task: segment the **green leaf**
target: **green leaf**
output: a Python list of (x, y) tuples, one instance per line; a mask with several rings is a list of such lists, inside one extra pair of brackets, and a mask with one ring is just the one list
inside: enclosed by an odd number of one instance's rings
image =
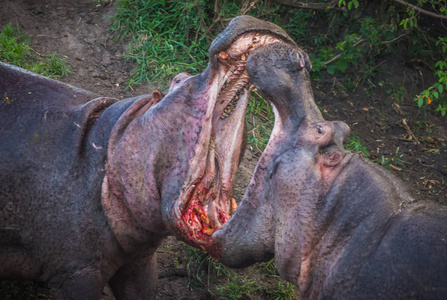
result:
[(333, 64), (331, 64), (327, 66), (327, 71), (330, 75), (334, 75), (336, 73), (337, 69), (337, 67)]
[(339, 71), (343, 72), (347, 69), (348, 65), (346, 60), (342, 59), (341, 59), (337, 61), (336, 60), (335, 64), (338, 70), (341, 70)]
[(424, 101), (422, 97), (421, 96), (418, 100), (418, 107), (421, 108), (423, 104)]

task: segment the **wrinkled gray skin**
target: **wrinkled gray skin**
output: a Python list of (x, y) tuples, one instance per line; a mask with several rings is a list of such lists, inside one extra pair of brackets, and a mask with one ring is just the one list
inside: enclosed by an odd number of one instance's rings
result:
[(283, 278), (299, 286), (302, 299), (447, 299), (447, 207), (429, 203), (415, 202), (400, 180), (382, 167), (358, 155), (343, 150), (343, 142), (349, 134), (349, 128), (345, 123), (324, 121), (314, 102), (308, 72), (299, 62), (305, 54), (285, 45), (274, 44), (257, 51), (250, 56), (247, 67), (254, 84), (263, 95), (272, 102), (276, 110), (275, 126), (268, 144), (258, 164), (249, 187), (233, 217), (213, 234), (218, 251), (211, 253), (223, 263), (231, 267), (245, 267), (257, 261), (264, 261), (274, 257), (278, 271)]
[[(25, 278), (47, 282), (56, 299), (99, 299), (104, 286), (109, 283), (117, 299), (150, 299), (156, 296), (157, 280), (155, 251), (165, 236), (173, 234), (194, 246), (204, 248), (213, 230), (219, 226), (222, 219), (232, 215), (232, 191), (243, 138), (244, 114), (248, 99), (247, 89), (224, 119), (221, 115), (237, 91), (248, 87), (248, 77), (245, 70), (246, 56), (240, 56), (273, 41), (293, 42), (278, 26), (245, 16), (234, 19), (210, 46), (210, 62), (207, 69), (199, 75), (181, 78), (166, 96), (158, 95), (156, 100), (146, 95), (120, 101), (109, 98), (102, 98), (92, 93), (52, 80), (4, 63), (0, 65), (0, 279), (18, 279)], [(201, 215), (207, 224), (200, 222), (195, 214), (197, 207), (208, 213), (207, 218)], [(195, 187), (200, 183), (203, 190), (213, 191), (206, 195), (195, 195)], [(233, 78), (223, 91), (224, 82), (229, 77)], [(189, 209), (191, 199), (196, 200), (194, 209)], [(190, 218), (192, 226), (184, 220)]]

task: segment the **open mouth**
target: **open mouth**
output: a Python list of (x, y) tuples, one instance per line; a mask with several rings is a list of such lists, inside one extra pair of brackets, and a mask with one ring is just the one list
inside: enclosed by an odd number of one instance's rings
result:
[(241, 154), (242, 141), (244, 136), (245, 112), (252, 87), (246, 68), (247, 59), (252, 52), (262, 47), (273, 43), (286, 42), (280, 36), (267, 32), (253, 30), (240, 35), (226, 48), (215, 53), (211, 60), (215, 59), (214, 76), (210, 84), (209, 101), (214, 101), (214, 108), (210, 117), (212, 126), (206, 151), (199, 163), (206, 165), (197, 175), (185, 186), (178, 202), (178, 207), (176, 215), (176, 223), (186, 241), (193, 246), (205, 249), (211, 242), (211, 235), (224, 223), (231, 218), (237, 207), (236, 201), (232, 197), (237, 168)]

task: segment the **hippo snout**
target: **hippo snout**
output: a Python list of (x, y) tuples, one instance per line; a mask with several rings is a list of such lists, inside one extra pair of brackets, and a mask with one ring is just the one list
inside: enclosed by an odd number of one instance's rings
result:
[(335, 134), (334, 138), (336, 143), (340, 146), (342, 146), (347, 140), (351, 133), (350, 128), (345, 122), (339, 121), (334, 121), (333, 123), (335, 127)]

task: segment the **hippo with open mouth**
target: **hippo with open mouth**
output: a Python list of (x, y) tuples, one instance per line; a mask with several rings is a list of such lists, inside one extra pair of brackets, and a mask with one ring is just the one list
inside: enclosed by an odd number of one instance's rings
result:
[(256, 51), (248, 58), (247, 69), (253, 83), (265, 98), (272, 102), (275, 114), (275, 125), (268, 144), (259, 161), (247, 191), (232, 218), (213, 234), (214, 244), (208, 252), (230, 267), (245, 267), (257, 261), (265, 261), (274, 257), (279, 274), (286, 280), (299, 286), (302, 299), (447, 299), (447, 206), (431, 203), (416, 202), (398, 178), (382, 167), (344, 149), (343, 144), (350, 132), (349, 126), (340, 121), (330, 122), (324, 120), (314, 101), (307, 68), (302, 63), (305, 54), (285, 44), (272, 44)]
[(155, 297), (157, 284), (155, 251), (164, 236), (173, 234), (192, 245), (203, 249), (212, 243), (211, 234), (232, 216), (235, 208), (232, 192), (244, 134), (244, 119), (250, 84), (245, 62), (253, 51), (273, 43), (295, 44), (285, 32), (276, 25), (247, 16), (241, 16), (232, 20), (228, 26), (213, 42), (209, 50), (210, 62), (204, 73), (193, 76), (185, 73), (176, 79), (164, 99), (158, 91), (154, 99), (147, 95), (119, 101), (103, 97), (0, 62), (0, 278), (25, 278), (47, 282), (56, 299), (99, 299), (104, 286), (109, 283), (117, 299), (146, 299)]

